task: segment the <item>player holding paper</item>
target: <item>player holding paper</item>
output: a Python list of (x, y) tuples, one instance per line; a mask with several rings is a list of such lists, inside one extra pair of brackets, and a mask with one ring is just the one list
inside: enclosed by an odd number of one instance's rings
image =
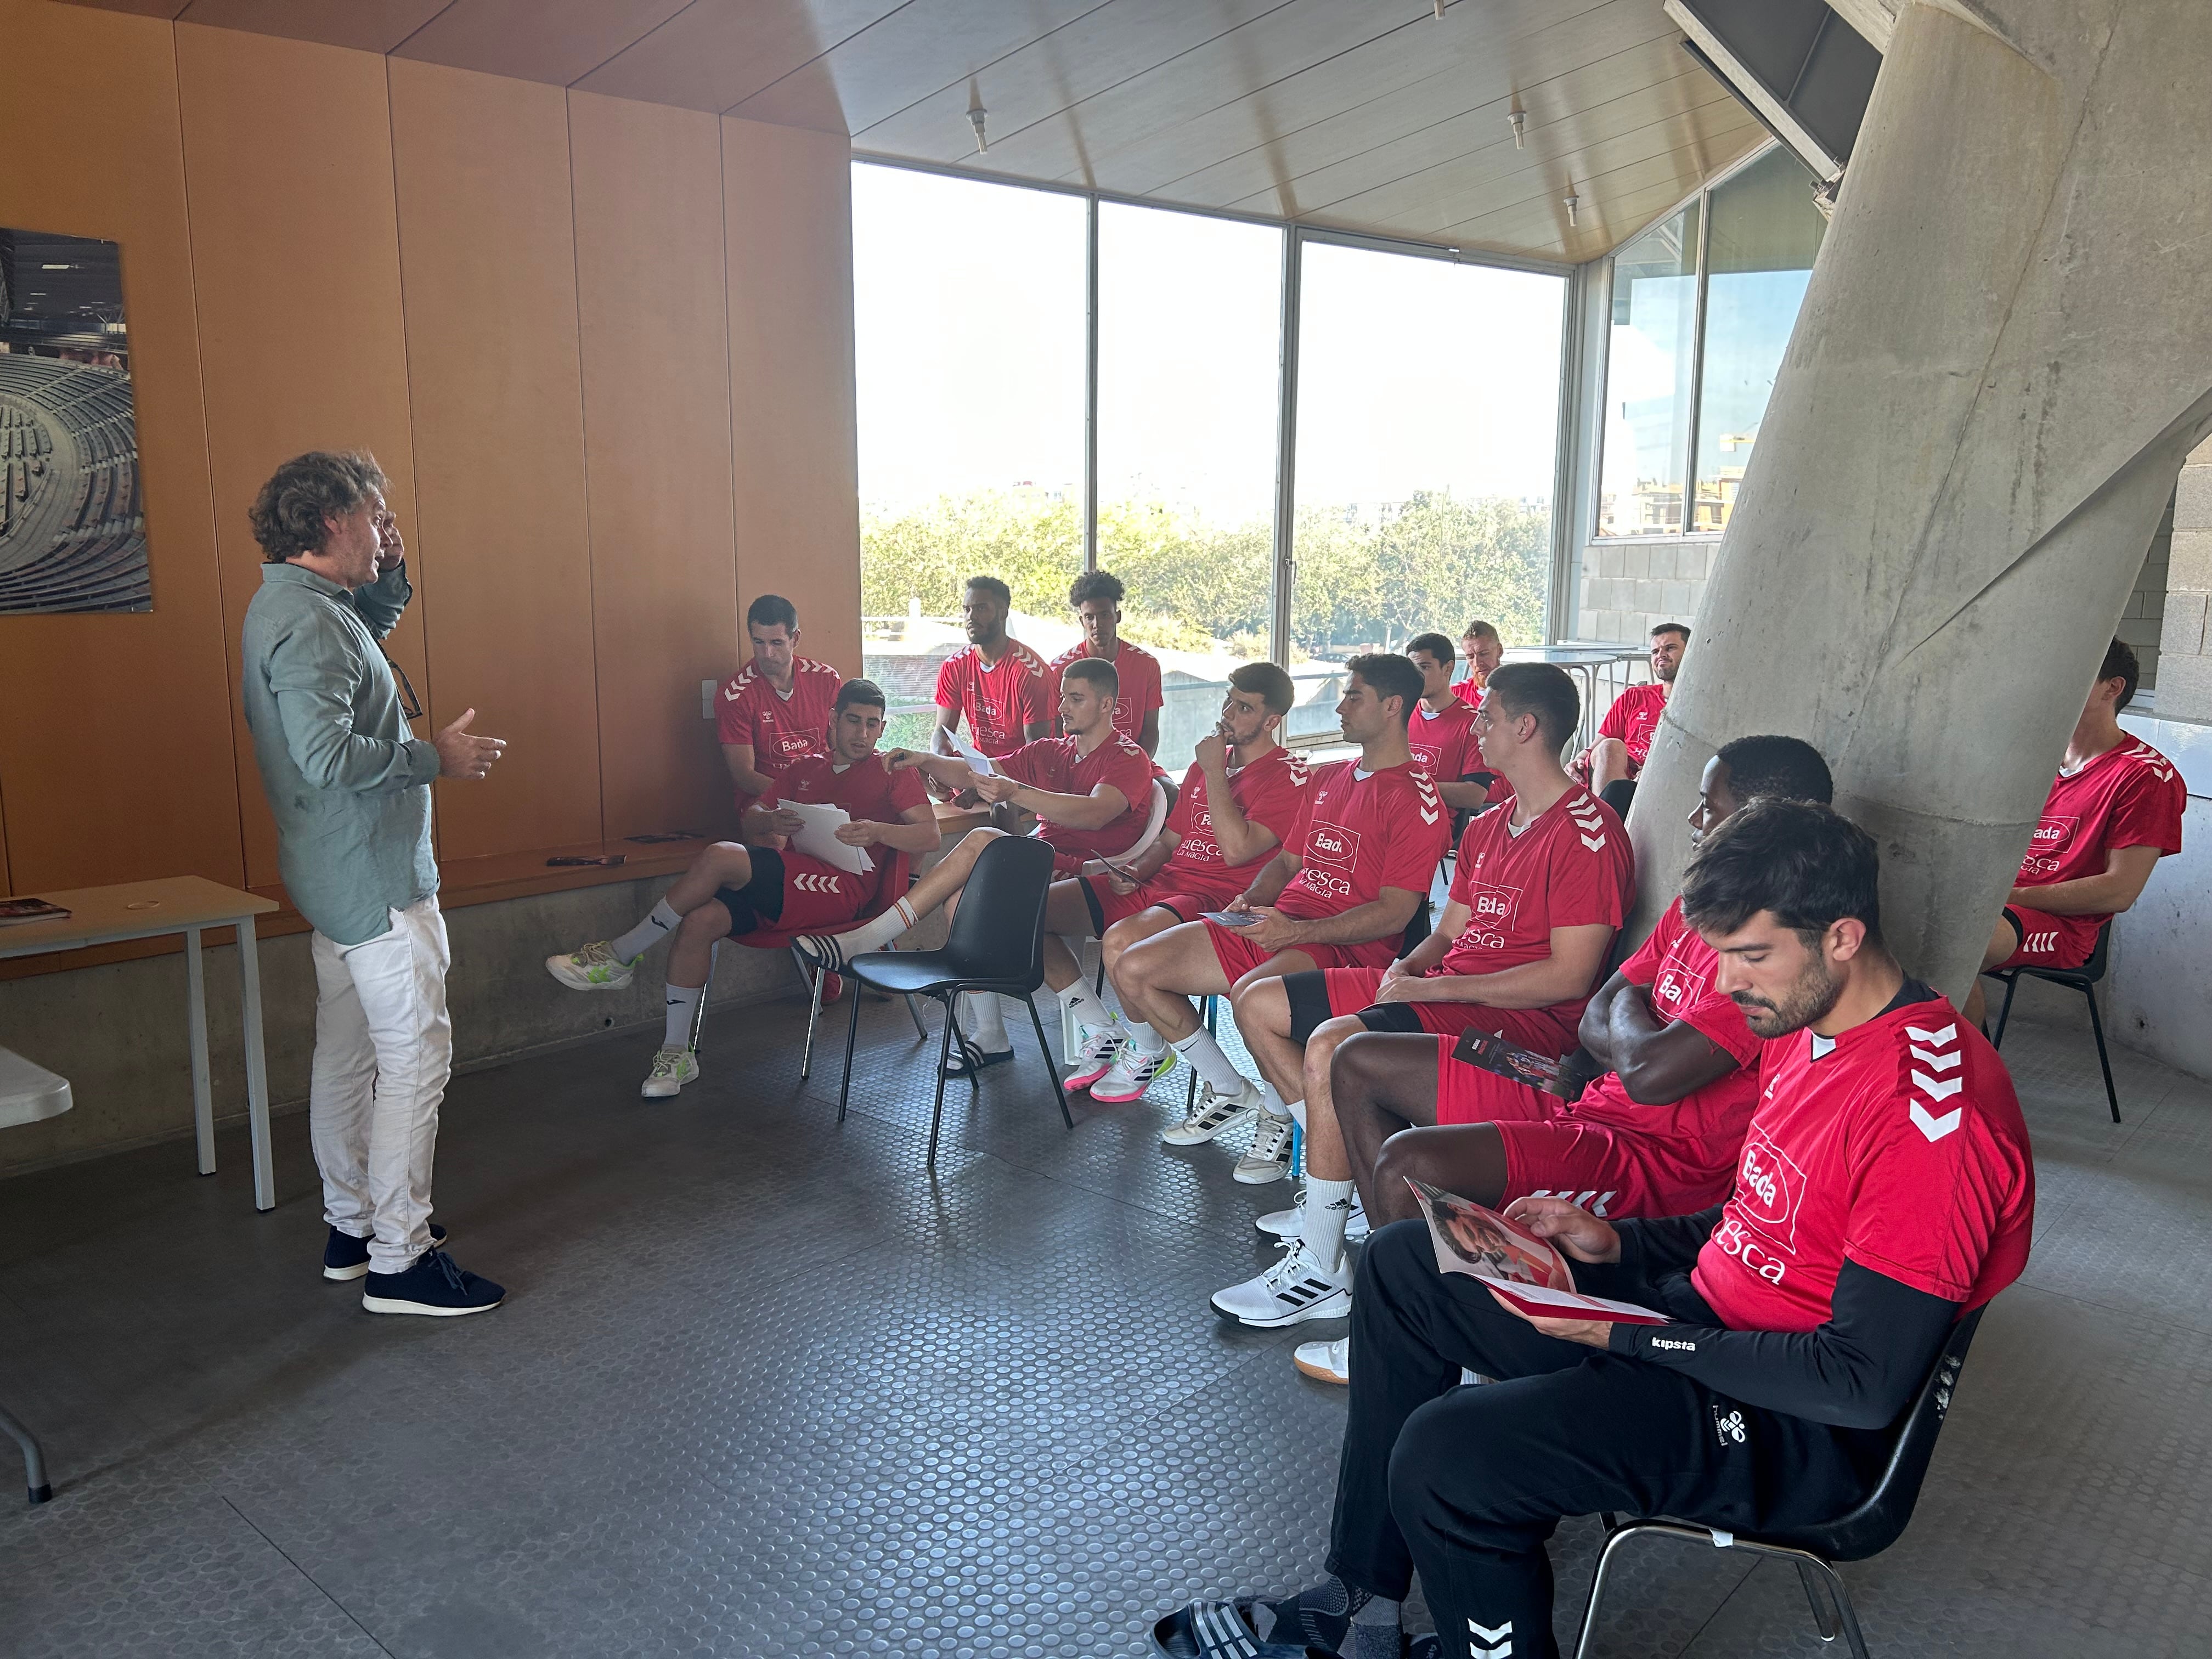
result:
[[(1417, 1567), (1440, 1631), (1480, 1629), (1525, 1659), (1555, 1654), (1547, 1540), (1562, 1516), (1626, 1509), (1738, 1532), (1771, 1532), (1833, 1520), (1863, 1498), (1876, 1477), (1886, 1431), (1918, 1389), (1955, 1321), (2019, 1277), (2028, 1255), (2034, 1193), (2028, 1139), (2002, 1062), (1946, 1000), (1905, 974), (1881, 942), (1874, 839), (1824, 806), (1767, 800), (1747, 807), (1707, 840), (1687, 872), (1683, 913), (1718, 953), (1717, 982), (1764, 1038), (1763, 1089), (1730, 1199), (1698, 1215), (1610, 1224), (1559, 1199), (1521, 1199), (1506, 1213), (1565, 1249), (1580, 1290), (1663, 1310), (1675, 1322), (1653, 1325), (1522, 1318), (1466, 1277), (1440, 1273), (1427, 1227), (1403, 1221), (1376, 1232), (1361, 1261), (1352, 1312), (1354, 1365), (1326, 1583), (1281, 1601), (1243, 1608), (1261, 1639), (1341, 1648), (1352, 1625), (1393, 1621)], [(1462, 1366), (1518, 1387), (1459, 1389)]]

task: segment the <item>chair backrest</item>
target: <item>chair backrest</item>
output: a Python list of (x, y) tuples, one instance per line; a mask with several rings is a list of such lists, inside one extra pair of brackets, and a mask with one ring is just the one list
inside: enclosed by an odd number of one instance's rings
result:
[(946, 964), (963, 978), (1018, 981), (1032, 990), (1042, 982), (1042, 930), (1048, 890), (1053, 878), (1054, 851), (1048, 843), (1024, 837), (1000, 836), (983, 848), (964, 886), (943, 953)]
[(1402, 958), (1425, 939), (1433, 930), (1429, 898), (1425, 895), (1419, 898), (1414, 911), (1409, 919), (1401, 939), (1399, 956)]
[(1875, 1487), (1857, 1506), (1838, 1519), (1814, 1528), (1795, 1529), (1781, 1540), (1814, 1551), (1832, 1561), (1863, 1560), (1887, 1547), (1901, 1534), (1911, 1516), (1968, 1349), (1984, 1309), (1976, 1309), (1956, 1322), (1921, 1388), (1892, 1427), (1892, 1450)]
[(2108, 946), (2112, 927), (2112, 919), (2107, 918), (2097, 933), (2092, 954), (2078, 972), (2086, 982), (2100, 982), (2106, 975), (2108, 960)]
[(1152, 781), (1151, 796), (1147, 821), (1140, 836), (1126, 852), (1115, 856), (1125, 861), (1133, 860), (1147, 850), (1158, 838), (1164, 824), (1169, 811), (1167, 793), (1160, 780), (1156, 777)]

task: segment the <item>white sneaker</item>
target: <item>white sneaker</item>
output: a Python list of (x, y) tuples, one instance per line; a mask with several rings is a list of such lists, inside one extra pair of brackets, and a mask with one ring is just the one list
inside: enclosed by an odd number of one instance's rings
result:
[(1290, 1115), (1261, 1115), (1249, 1147), (1235, 1166), (1232, 1178), (1243, 1184), (1264, 1184), (1287, 1177), (1291, 1168), (1291, 1157), (1295, 1121)]
[(605, 940), (588, 944), (574, 953), (548, 957), (545, 963), (550, 973), (566, 987), (580, 990), (617, 990), (629, 988), (634, 979), (635, 965), (621, 960)]
[(1304, 1375), (1320, 1381), (1338, 1384), (1349, 1384), (1349, 1340), (1347, 1337), (1328, 1341), (1304, 1343), (1296, 1346), (1293, 1355), (1296, 1369)]
[(1090, 1085), (1089, 1092), (1095, 1103), (1120, 1103), (1135, 1100), (1143, 1096), (1151, 1083), (1171, 1070), (1178, 1059), (1171, 1048), (1155, 1054), (1146, 1054), (1125, 1042), (1110, 1067)]
[(647, 1078), (641, 1086), (641, 1098), (660, 1098), (676, 1096), (684, 1084), (696, 1080), (701, 1074), (693, 1050), (665, 1046), (656, 1052)]
[[(1302, 1237), (1301, 1208), (1295, 1205), (1288, 1208), (1264, 1214), (1255, 1219), (1255, 1227), (1263, 1233), (1277, 1238)], [(1369, 1236), (1370, 1229), (1363, 1207), (1355, 1198), (1354, 1205), (1347, 1218), (1344, 1238), (1347, 1243), (1362, 1242)]]
[(1333, 1273), (1322, 1268), (1302, 1241), (1285, 1241), (1285, 1255), (1262, 1274), (1215, 1293), (1210, 1301), (1216, 1310), (1254, 1328), (1274, 1328), (1316, 1318), (1338, 1318), (1348, 1315), (1351, 1305), (1352, 1271), (1348, 1257)]
[(1240, 1077), (1240, 1089), (1232, 1094), (1218, 1094), (1210, 1084), (1203, 1084), (1190, 1115), (1162, 1133), (1163, 1143), (1177, 1146), (1203, 1145), (1226, 1130), (1261, 1114), (1263, 1096), (1258, 1084)]
[(1079, 1090), (1088, 1088), (1108, 1074), (1127, 1041), (1126, 1034), (1116, 1023), (1101, 1026), (1079, 1022), (1076, 1027), (1076, 1042), (1073, 1047), (1073, 1070), (1065, 1081), (1067, 1088)]

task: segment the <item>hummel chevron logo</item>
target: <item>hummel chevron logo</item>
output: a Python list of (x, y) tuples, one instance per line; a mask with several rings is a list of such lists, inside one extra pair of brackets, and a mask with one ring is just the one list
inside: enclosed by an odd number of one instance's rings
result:
[(1607, 844), (1606, 838), (1602, 836), (1583, 835), (1579, 838), (1585, 848), (1593, 852), (1604, 849)]
[(1934, 1101), (1941, 1101), (1958, 1093), (1963, 1088), (1963, 1079), (1954, 1079), (1940, 1081), (1916, 1070), (1911, 1074), (1912, 1082)]
[(799, 890), (820, 893), (833, 893), (838, 890), (837, 878), (832, 876), (811, 873), (800, 873), (792, 878), (793, 884)]
[(1961, 1064), (1963, 1056), (1956, 1053), (1941, 1053), (1911, 1045), (1909, 1051), (1914, 1058), (1939, 1072), (1954, 1070)]
[(1940, 1116), (1932, 1115), (1917, 1102), (1909, 1103), (1909, 1114), (1914, 1124), (1931, 1143), (1941, 1139), (1958, 1127), (1962, 1119), (1963, 1108), (1956, 1108)]
[(1958, 1028), (1955, 1022), (1937, 1030), (1923, 1030), (1908, 1024), (1905, 1028), (1907, 1036), (1914, 1042), (1936, 1045), (1948, 1045), (1955, 1040)]
[(1494, 1628), (1482, 1626), (1470, 1617), (1467, 1622), (1470, 1636), (1469, 1651), (1474, 1659), (1510, 1659), (1514, 1644), (1510, 1639), (1513, 1626), (1510, 1620)]

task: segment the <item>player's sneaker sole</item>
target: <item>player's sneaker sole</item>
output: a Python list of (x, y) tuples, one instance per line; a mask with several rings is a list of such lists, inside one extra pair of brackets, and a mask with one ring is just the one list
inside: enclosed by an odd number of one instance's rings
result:
[(1349, 1379), (1349, 1338), (1341, 1338), (1332, 1340), (1298, 1344), (1294, 1351), (1293, 1360), (1296, 1368), (1300, 1373), (1321, 1382), (1339, 1385), (1347, 1385)]
[(1141, 1098), (1152, 1085), (1171, 1072), (1178, 1062), (1174, 1050), (1165, 1050), (1158, 1068), (1141, 1079), (1130, 1073), (1126, 1083), (1109, 1081), (1110, 1073), (1095, 1081), (1090, 1088), (1091, 1097), (1097, 1103), (1123, 1103)]
[[(634, 981), (635, 969), (627, 966), (621, 969), (582, 969), (576, 967), (569, 955), (564, 954), (546, 958), (545, 965), (550, 974), (566, 988), (583, 991), (616, 991), (628, 988)], [(595, 978), (591, 976), (595, 972), (605, 974), (605, 977)]]

